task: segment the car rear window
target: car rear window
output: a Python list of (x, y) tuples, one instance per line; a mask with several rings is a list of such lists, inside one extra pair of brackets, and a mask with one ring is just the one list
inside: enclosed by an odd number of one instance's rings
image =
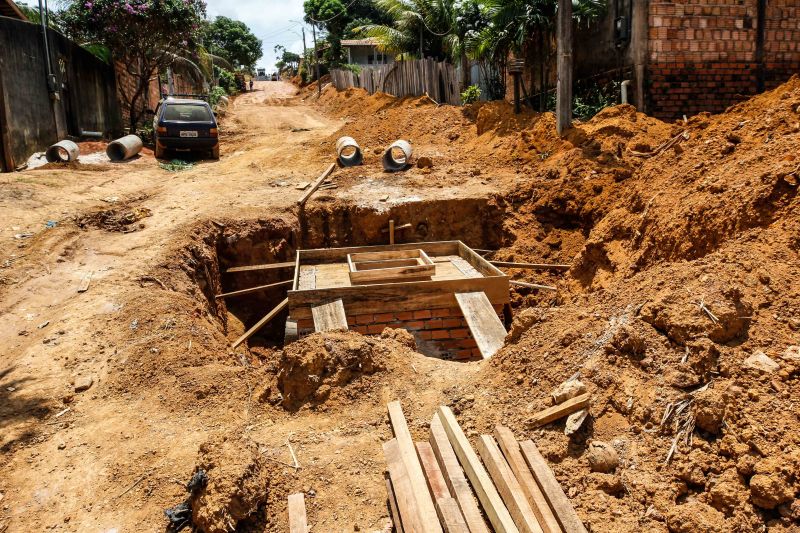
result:
[(173, 121), (204, 122), (211, 122), (211, 114), (209, 110), (206, 106), (194, 104), (167, 104), (163, 117), (164, 120)]

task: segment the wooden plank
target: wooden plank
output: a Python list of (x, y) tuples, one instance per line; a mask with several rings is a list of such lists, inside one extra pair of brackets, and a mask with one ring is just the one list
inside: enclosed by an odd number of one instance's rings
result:
[(312, 307), (312, 314), (316, 332), (342, 330), (348, 330), (347, 320), (344, 307), (341, 299), (332, 302)]
[(416, 442), (415, 445), (429, 488), (435, 501), (441, 498), (450, 497), (450, 492), (446, 482), (440, 469), (435, 454), (429, 442)]
[(291, 268), (295, 266), (295, 261), (289, 261), (291, 262), (286, 262), (266, 264), (243, 266), (234, 267), (226, 269), (226, 273), (248, 272), (255, 271), (271, 270), (278, 269)]
[(89, 272), (82, 277), (81, 281), (77, 290), (78, 293), (83, 293), (87, 291), (89, 287), (93, 274), (93, 272)]
[(298, 206), (303, 206), (327, 177), (332, 173), (336, 165), (336, 162), (330, 164), (328, 168), (314, 181), (310, 187), (305, 193), (298, 201)]
[(506, 274), (475, 251), (459, 240), (459, 251), (458, 255), (467, 261), (478, 271), (485, 276), (501, 276)]
[(490, 261), (491, 264), (499, 267), (523, 269), (545, 270), (549, 269), (562, 270), (567, 270), (572, 267), (570, 265), (564, 264), (546, 264), (526, 263), (516, 262), (494, 261)]
[(271, 288), (279, 287), (293, 284), (294, 283), (293, 279), (265, 285), (263, 285), (216, 295), (215, 298), (218, 299), (230, 297), (234, 297), (261, 291), (267, 290)]
[(348, 254), (355, 264), (356, 263), (371, 261), (416, 258), (420, 257), (421, 250), (418, 247), (413, 249), (369, 252), (361, 252)]
[(304, 190), (311, 184), (307, 180), (296, 185), (295, 189), (300, 190)]
[(591, 393), (586, 393), (570, 399), (562, 403), (543, 410), (533, 415), (527, 422), (533, 427), (537, 427), (551, 422), (588, 407), (590, 403)]
[(544, 533), (561, 533), (561, 528), (538, 484), (533, 477), (520, 451), (518, 442), (509, 428), (497, 425), (494, 432), (496, 438), (508, 464), (520, 485), (536, 518)]
[(281, 312), (288, 304), (288, 297), (282, 301), (239, 338), (231, 345), (234, 349), (254, 334)]
[(408, 474), (416, 504), (416, 509), (421, 522), (425, 528), (421, 531), (442, 533), (431, 494), (428, 488), (424, 473), (420, 464), (414, 444), (399, 402), (394, 400), (388, 404), (389, 417), (403, 462)]
[(361, 271), (349, 272), (349, 276), (352, 283), (367, 283), (394, 280), (401, 281), (404, 279), (410, 279), (429, 278), (435, 274), (435, 265), (416, 265), (412, 266), (370, 269)]
[(488, 529), (461, 467), (438, 415), (434, 415), (430, 427), (430, 437), (429, 441), (434, 452), (450, 492), (455, 498), (471, 533), (488, 533)]
[(507, 333), (485, 292), (470, 292), (468, 293), (456, 293), (456, 298), (470, 330), (484, 359), (491, 357), (502, 347)]
[(522, 488), (504, 458), (494, 439), (488, 435), (481, 435), (478, 442), (478, 451), (493, 481), (519, 530), (523, 533), (541, 533), (542, 530), (529, 504)]
[(531, 440), (519, 442), (521, 452), (536, 481), (564, 531), (570, 533), (588, 533), (547, 463)]
[(437, 241), (435, 242), (409, 243), (402, 244), (348, 247), (338, 248), (308, 249), (299, 251), (301, 258), (301, 264), (318, 263), (345, 262), (348, 254), (353, 254), (373, 252), (389, 252), (403, 250), (416, 250), (421, 249), (430, 255), (434, 256), (449, 255), (459, 255), (459, 250), (458, 246), (460, 241)]
[(478, 497), (490, 522), (497, 533), (515, 533), (519, 531), (490, 478), (456, 420), (451, 410), (446, 406), (441, 406), (437, 412), (448, 438)]
[(288, 496), (289, 533), (308, 533), (307, 519), (303, 493), (296, 493)]
[[(361, 270), (389, 268), (408, 266), (414, 266), (422, 264), (420, 259), (406, 258), (408, 259), (391, 259), (361, 262), (352, 265), (351, 271)], [(352, 256), (348, 256), (349, 259)]]
[(508, 280), (504, 277), (493, 277), (489, 278), (467, 278), (406, 282), (398, 284), (385, 283), (369, 285), (333, 287), (322, 289), (289, 291), (288, 295), (293, 319), (311, 318), (310, 307), (328, 301), (341, 298), (349, 314), (367, 314), (384, 312), (388, 308), (398, 311), (405, 311), (451, 307), (458, 307), (455, 292), (484, 292), (492, 304), (501, 305), (509, 302)]
[(448, 496), (437, 499), (436, 504), (436, 508), (439, 519), (444, 529), (445, 533), (471, 533), (462, 515), (457, 502), (454, 498)]
[(300, 263), (300, 249), (296, 253), (295, 261), (294, 282), (291, 287), (295, 290), (297, 290), (301, 287), (299, 285)]
[(388, 472), (385, 477), (385, 481), (391, 517), (394, 527), (395, 533), (404, 533), (404, 532), (395, 494)]
[(405, 466), (397, 439), (395, 438), (383, 444), (383, 450), (400, 515), (403, 529), (408, 533), (416, 533), (424, 531), (420, 516), (418, 512), (415, 495), (408, 472)]
[(557, 287), (553, 286), (543, 285), (517, 281), (515, 280), (509, 280), (509, 285), (541, 290), (558, 291)]

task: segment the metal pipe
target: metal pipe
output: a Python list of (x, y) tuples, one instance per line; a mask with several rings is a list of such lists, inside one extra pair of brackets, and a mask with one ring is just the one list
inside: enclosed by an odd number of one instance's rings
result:
[(143, 144), (141, 139), (135, 135), (131, 134), (112, 141), (107, 147), (106, 154), (113, 161), (121, 161), (126, 160), (136, 155), (141, 151)]
[(47, 75), (47, 84), (49, 92), (56, 92), (55, 81), (53, 73), (52, 63), (51, 59), (47, 29), (47, 14), (44, 6), (42, 0), (39, 0), (40, 20), (42, 30), (45, 59), (45, 64)]
[(77, 144), (69, 140), (63, 140), (54, 144), (47, 149), (45, 155), (48, 162), (71, 162), (77, 160), (79, 156), (79, 148)]
[(629, 102), (628, 93), (628, 89), (631, 84), (631, 80), (624, 80), (621, 84), (621, 104), (628, 104)]
[(388, 147), (383, 156), (382, 162), (385, 170), (391, 172), (403, 170), (408, 166), (412, 153), (412, 148), (409, 142), (404, 140), (397, 140)]
[(336, 150), (338, 159), (342, 166), (347, 167), (360, 165), (363, 161), (363, 154), (357, 142), (352, 137), (344, 136), (338, 139), (336, 143)]

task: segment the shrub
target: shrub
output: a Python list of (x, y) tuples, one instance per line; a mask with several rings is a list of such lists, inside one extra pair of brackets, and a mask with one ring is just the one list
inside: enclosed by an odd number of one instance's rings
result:
[(226, 96), (227, 94), (226, 90), (222, 86), (217, 86), (212, 89), (209, 94), (209, 102), (213, 109), (216, 107), (219, 101), (222, 96)]
[(474, 103), (478, 101), (481, 95), (480, 87), (476, 85), (469, 85), (461, 94), (461, 98), (463, 105), (469, 105)]

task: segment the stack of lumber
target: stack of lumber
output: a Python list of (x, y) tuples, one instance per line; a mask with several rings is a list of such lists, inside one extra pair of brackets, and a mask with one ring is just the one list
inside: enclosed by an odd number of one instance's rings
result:
[(394, 438), (383, 444), (388, 473), (386, 482), (390, 509), (397, 533), (487, 533), (491, 531), (502, 533), (586, 533), (585, 528), (546, 462), (531, 440), (518, 442), (509, 428), (497, 425), (493, 435), (481, 435), (474, 450), (448, 406), (441, 406), (430, 423), (429, 442), (414, 442), (399, 402), (391, 402), (388, 407)]

